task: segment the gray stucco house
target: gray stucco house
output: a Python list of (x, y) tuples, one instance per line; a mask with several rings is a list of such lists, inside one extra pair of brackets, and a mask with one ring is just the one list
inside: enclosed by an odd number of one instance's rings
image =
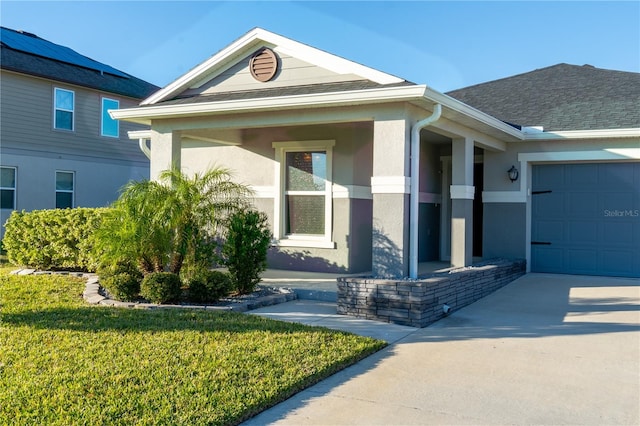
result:
[(149, 178), (149, 159), (128, 139), (128, 131), (147, 129), (149, 127), (113, 120), (108, 113), (109, 109), (134, 107), (143, 99), (159, 89), (158, 87), (104, 64), (97, 62), (70, 49), (28, 33), (2, 27), (0, 37), (0, 173), (0, 223), (4, 224), (11, 211), (74, 207), (93, 207), (106, 206), (118, 197), (120, 188), (129, 180)]
[(445, 260), (457, 267), (470, 265), (474, 260), (499, 257), (526, 259), (528, 271), (640, 277), (640, 74), (563, 64), (443, 94), (426, 85), (409, 82), (258, 28), (254, 29), (135, 107), (123, 107), (111, 113), (114, 118), (151, 127), (149, 131), (131, 134), (151, 153), (151, 178), (175, 163), (190, 174), (215, 165), (232, 168), (237, 180), (253, 186), (256, 206), (269, 215), (275, 240), (269, 266), (276, 268), (356, 273), (368, 270), (381, 277), (417, 277), (418, 262)]

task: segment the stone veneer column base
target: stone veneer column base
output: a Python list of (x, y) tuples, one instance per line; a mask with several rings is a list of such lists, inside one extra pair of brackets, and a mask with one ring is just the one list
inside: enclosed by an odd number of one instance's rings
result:
[(389, 279), (378, 279), (367, 277), (350, 277), (338, 278), (337, 313), (345, 315), (417, 327), (424, 327), (446, 316), (442, 306), (446, 305), (450, 307), (449, 313), (475, 302), (525, 274), (526, 261), (519, 260), (493, 259), (473, 266), (451, 270), (445, 273), (439, 273), (415, 280)]

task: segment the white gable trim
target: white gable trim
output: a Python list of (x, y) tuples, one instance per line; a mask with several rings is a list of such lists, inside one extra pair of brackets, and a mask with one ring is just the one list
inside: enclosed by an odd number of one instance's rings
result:
[(240, 56), (245, 55), (262, 45), (268, 45), (278, 52), (293, 56), (310, 63), (322, 67), (339, 74), (355, 74), (380, 84), (390, 84), (405, 81), (399, 78), (331, 54), (326, 52), (270, 32), (260, 28), (255, 28), (210, 58), (165, 87), (141, 102), (141, 105), (151, 105), (166, 99), (189, 87), (205, 75), (210, 74), (218, 68), (222, 70), (229, 67), (229, 62)]
[(362, 104), (372, 104), (384, 102), (409, 101), (417, 101), (424, 98), (425, 86), (417, 86), (413, 85), (385, 88), (315, 94), (232, 100), (228, 101), (195, 103), (191, 104), (165, 105), (149, 106), (115, 110), (110, 111), (111, 116), (116, 119), (123, 119), (149, 125), (152, 119), (169, 118), (175, 118), (188, 116), (236, 112), (255, 112), (275, 109), (279, 110), (303, 107), (320, 107)]

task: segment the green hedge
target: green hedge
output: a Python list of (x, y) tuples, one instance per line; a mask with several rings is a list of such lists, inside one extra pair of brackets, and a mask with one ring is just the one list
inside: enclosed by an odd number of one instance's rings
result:
[(91, 241), (93, 232), (99, 224), (103, 215), (107, 213), (108, 208), (76, 208), (72, 209), (39, 210), (28, 212), (13, 212), (5, 224), (5, 234), (3, 240), (3, 247), (6, 251), (8, 260), (15, 265), (26, 266), (41, 269), (60, 269), (94, 271), (97, 265), (97, 260), (91, 254)]

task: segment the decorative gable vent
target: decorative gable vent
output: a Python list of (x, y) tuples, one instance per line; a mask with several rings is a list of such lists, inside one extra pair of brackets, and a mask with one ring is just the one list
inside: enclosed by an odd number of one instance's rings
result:
[(262, 82), (266, 82), (272, 79), (276, 74), (278, 66), (278, 60), (276, 54), (271, 49), (265, 48), (255, 53), (251, 58), (249, 66), (251, 74), (255, 79)]

